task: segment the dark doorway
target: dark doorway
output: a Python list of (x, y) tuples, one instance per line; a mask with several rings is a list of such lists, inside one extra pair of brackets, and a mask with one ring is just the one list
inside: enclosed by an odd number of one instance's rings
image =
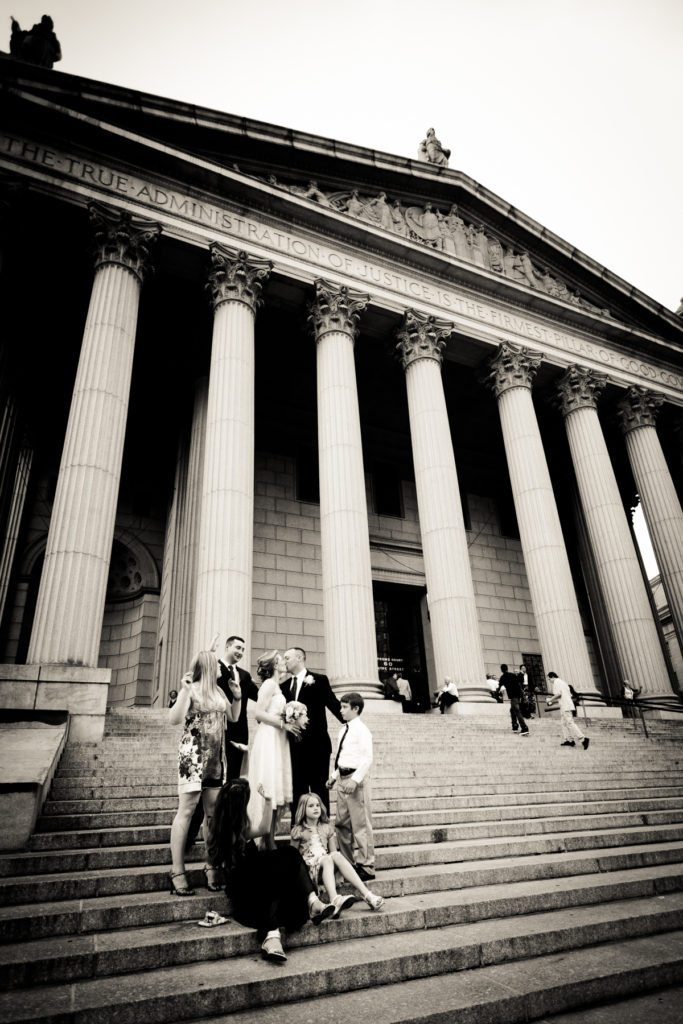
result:
[(407, 585), (379, 582), (373, 582), (373, 587), (379, 674), (383, 681), (391, 671), (403, 675), (410, 683), (413, 698), (411, 707), (406, 710), (423, 711), (430, 708), (429, 680), (427, 674), (421, 612), (421, 603), (426, 588)]

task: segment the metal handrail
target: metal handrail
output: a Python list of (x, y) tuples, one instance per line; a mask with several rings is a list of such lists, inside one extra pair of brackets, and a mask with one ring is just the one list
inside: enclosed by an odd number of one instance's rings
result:
[[(679, 713), (683, 714), (683, 698), (675, 694), (650, 697), (628, 699), (619, 697), (606, 696), (592, 692), (588, 693), (576, 692), (575, 705), (583, 707), (585, 721), (588, 717), (586, 711), (587, 705), (614, 707), (633, 709), (634, 729), (637, 729), (637, 721), (641, 721), (645, 736), (649, 737), (644, 711), (663, 711)], [(555, 707), (545, 709), (546, 713), (554, 711)]]

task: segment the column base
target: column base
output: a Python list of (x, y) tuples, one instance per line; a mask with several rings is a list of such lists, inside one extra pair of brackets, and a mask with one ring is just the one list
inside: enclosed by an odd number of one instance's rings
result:
[(69, 713), (69, 742), (98, 743), (104, 734), (104, 729), (108, 690), (111, 677), (111, 669), (105, 669), (55, 664), (38, 664), (20, 665), (6, 664), (0, 666), (0, 709), (32, 711), (64, 711)]
[(353, 680), (341, 682), (331, 680), (331, 688), (339, 700), (343, 694), (353, 692), (359, 693), (363, 697), (365, 701), (384, 701), (384, 696), (383, 687), (381, 683), (370, 680)]

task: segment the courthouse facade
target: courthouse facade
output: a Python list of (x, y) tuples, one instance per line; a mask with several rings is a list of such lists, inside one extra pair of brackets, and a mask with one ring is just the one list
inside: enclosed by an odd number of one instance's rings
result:
[(69, 709), (75, 738), (99, 736), (106, 704), (163, 705), (195, 650), (207, 646), (215, 632), (244, 635), (251, 665), (262, 650), (300, 644), (338, 688), (380, 697), (382, 673), (391, 667), (407, 675), (420, 702), (448, 675), (472, 694), (502, 661), (560, 673), (579, 690), (617, 694), (625, 676), (653, 697), (678, 689), (631, 529), (629, 509), (641, 496), (674, 628), (683, 637), (683, 540), (682, 495), (683, 321), (455, 168), (398, 157), (1, 59), (0, 133), (2, 350), (0, 465), (0, 706)]

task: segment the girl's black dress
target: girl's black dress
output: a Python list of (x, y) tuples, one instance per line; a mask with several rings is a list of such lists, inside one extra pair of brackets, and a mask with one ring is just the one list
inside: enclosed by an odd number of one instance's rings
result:
[(256, 929), (262, 942), (266, 932), (279, 928), (291, 931), (299, 929), (309, 919), (308, 900), (309, 894), (316, 891), (301, 855), (292, 847), (260, 851), (251, 840), (229, 876), (226, 891), (231, 901), (233, 917), (241, 924)]

